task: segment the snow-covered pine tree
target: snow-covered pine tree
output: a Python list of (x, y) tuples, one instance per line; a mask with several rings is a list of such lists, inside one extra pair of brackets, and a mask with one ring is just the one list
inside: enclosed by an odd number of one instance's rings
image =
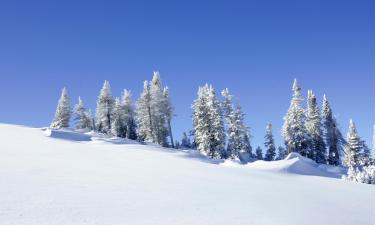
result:
[(112, 112), (111, 119), (111, 134), (117, 137), (124, 137), (125, 131), (125, 126), (124, 122), (125, 122), (124, 114), (125, 116), (124, 111), (121, 102), (119, 98), (116, 98), (115, 101)]
[(264, 144), (266, 149), (265, 158), (263, 158), (267, 161), (271, 161), (275, 160), (276, 153), (276, 149), (275, 145), (274, 138), (272, 131), (272, 124), (270, 123), (268, 123), (266, 127), (265, 143)]
[(138, 138), (142, 141), (148, 141), (153, 142), (153, 132), (152, 127), (153, 127), (152, 123), (151, 108), (151, 98), (149, 82), (148, 81), (144, 81), (143, 90), (137, 102), (136, 107), (136, 112), (137, 130), (137, 134)]
[(370, 165), (372, 160), (371, 157), (371, 151), (370, 149), (364, 140), (361, 140), (362, 151), (360, 155), (360, 164), (363, 166), (368, 166)]
[(151, 99), (150, 104), (151, 112), (152, 128), (153, 138), (153, 142), (163, 146), (167, 146), (167, 142), (168, 130), (166, 126), (166, 121), (165, 98), (163, 92), (162, 84), (159, 72), (155, 70), (152, 80), (150, 84), (150, 91)]
[(230, 94), (228, 89), (224, 89), (221, 93), (224, 99), (222, 105), (222, 110), (225, 118), (228, 141), (226, 154), (229, 158), (237, 160), (240, 159), (241, 153), (248, 152), (249, 148), (251, 148), (249, 140), (249, 128), (245, 124), (245, 116), (238, 102), (234, 108), (233, 106), (232, 100), (233, 96)]
[(259, 160), (263, 160), (263, 152), (261, 147), (259, 145), (256, 149), (256, 159)]
[(111, 93), (111, 89), (110, 85), (108, 81), (104, 81), (104, 83), (97, 100), (96, 117), (96, 127), (99, 132), (108, 133), (112, 132), (111, 131), (111, 118), (113, 107), (114, 101)]
[(192, 107), (193, 109), (193, 125), (195, 138), (195, 142), (199, 151), (203, 154), (208, 156), (212, 158), (224, 158), (225, 154), (224, 148), (225, 146), (225, 138), (223, 121), (220, 108), (220, 104), (216, 97), (214, 88), (210, 85), (206, 84), (205, 86), (199, 87), (197, 99), (194, 102)]
[(174, 111), (170, 98), (169, 88), (167, 87), (165, 87), (163, 91), (164, 100), (165, 106), (164, 106), (166, 121), (168, 129), (169, 136), (170, 138), (170, 142), (172, 146), (170, 147), (174, 148), (174, 143), (172, 131), (171, 122), (174, 114), (173, 113), (173, 109)]
[(137, 138), (135, 115), (133, 106), (132, 97), (131, 91), (125, 89), (123, 93), (121, 101), (121, 105), (124, 115), (124, 137), (128, 139), (136, 140)]
[(312, 90), (309, 90), (308, 93), (307, 109), (306, 116), (306, 128), (308, 136), (308, 145), (309, 149), (307, 154), (308, 158), (312, 159), (319, 163), (326, 164), (326, 148), (323, 136), (320, 112), (318, 106), (316, 97)]
[(279, 146), (278, 148), (278, 152), (276, 160), (281, 160), (285, 159), (287, 153), (285, 149), (283, 147)]
[(67, 89), (64, 87), (62, 90), (62, 91), (56, 110), (54, 118), (50, 126), (50, 128), (54, 129), (58, 129), (65, 128), (69, 127), (69, 125), (71, 114), (70, 100), (68, 94)]
[(347, 136), (347, 144), (345, 150), (345, 157), (344, 162), (346, 166), (351, 167), (356, 167), (360, 166), (360, 161), (362, 145), (360, 138), (358, 135), (355, 124), (351, 119), (349, 125), (349, 130)]
[(305, 125), (305, 112), (301, 105), (303, 100), (300, 93), (301, 89), (298, 85), (297, 81), (295, 78), (292, 91), (294, 92), (289, 109), (284, 119), (284, 124), (282, 130), (282, 135), (288, 151), (288, 153), (295, 152), (299, 153), (303, 156), (307, 156), (307, 133)]
[(182, 138), (181, 141), (181, 147), (187, 149), (191, 148), (192, 146), (190, 139), (187, 135), (186, 132), (183, 132)]
[(84, 105), (83, 101), (80, 96), (78, 99), (78, 102), (75, 106), (73, 112), (74, 110), (74, 119), (76, 126), (75, 124), (76, 129), (92, 129), (92, 119), (89, 111), (87, 111)]

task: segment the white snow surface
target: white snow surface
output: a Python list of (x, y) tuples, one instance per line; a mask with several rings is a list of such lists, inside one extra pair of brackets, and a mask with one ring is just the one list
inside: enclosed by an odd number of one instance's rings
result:
[(51, 131), (12, 125), (0, 124), (0, 224), (5, 225), (58, 225), (62, 224), (115, 225), (191, 225), (342, 225), (374, 225), (375, 201), (375, 186), (348, 182), (338, 179), (343, 169), (324, 166), (320, 166), (309, 160), (292, 153), (287, 160), (271, 162), (258, 161), (244, 165), (229, 161), (224, 162), (208, 160), (194, 151), (176, 151), (103, 136), (92, 133), (66, 131)]

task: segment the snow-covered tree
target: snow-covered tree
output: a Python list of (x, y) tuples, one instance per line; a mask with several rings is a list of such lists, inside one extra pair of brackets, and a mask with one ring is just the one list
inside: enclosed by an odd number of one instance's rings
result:
[(137, 128), (138, 126), (137, 132), (138, 138), (143, 141), (153, 141), (152, 119), (151, 110), (151, 98), (149, 82), (144, 80), (144, 84), (143, 91), (140, 96), (140, 97), (137, 102), (136, 107), (136, 114)]
[(345, 157), (344, 162), (346, 166), (351, 167), (356, 167), (360, 166), (362, 144), (359, 136), (358, 135), (357, 130), (355, 124), (351, 119), (349, 125), (349, 130), (347, 136), (347, 144), (345, 150)]
[(54, 118), (50, 126), (50, 128), (54, 129), (58, 129), (65, 128), (69, 127), (69, 125), (71, 114), (70, 100), (68, 94), (67, 89), (64, 87), (62, 90), (61, 96), (58, 102), (58, 103)]
[(361, 140), (362, 151), (360, 155), (360, 164), (363, 166), (368, 166), (370, 165), (372, 160), (371, 155), (371, 151), (370, 149), (364, 140)]
[(222, 106), (223, 114), (225, 118), (229, 118), (229, 117), (233, 111), (233, 105), (232, 98), (233, 100), (233, 95), (231, 95), (228, 88), (225, 88), (221, 93), (224, 99), (222, 103)]
[(171, 123), (173, 116), (173, 109), (174, 111), (170, 98), (169, 88), (167, 87), (165, 87), (163, 91), (164, 101), (164, 108), (165, 114), (168, 130), (169, 135), (170, 139), (171, 147), (174, 148), (174, 143), (172, 131)]
[(298, 85), (297, 80), (294, 80), (293, 89), (292, 89), (294, 93), (291, 102), (289, 109), (284, 119), (284, 124), (282, 130), (282, 135), (288, 151), (288, 153), (295, 152), (299, 153), (303, 156), (307, 156), (307, 133), (305, 125), (305, 112), (301, 105), (303, 100), (300, 93), (301, 89)]
[(163, 94), (163, 89), (161, 80), (159, 72), (154, 72), (152, 80), (150, 84), (150, 90), (151, 100), (150, 102), (152, 126), (153, 142), (163, 146), (167, 146), (167, 141), (168, 131), (166, 117), (166, 110), (165, 108), (166, 104), (166, 100)]
[(135, 117), (134, 109), (132, 100), (132, 96), (131, 91), (125, 89), (122, 96), (121, 102), (121, 106), (124, 116), (123, 114), (124, 124), (124, 137), (128, 139), (136, 140), (137, 138), (136, 124)]
[(261, 147), (259, 145), (256, 149), (256, 159), (259, 160), (263, 160), (263, 152)]
[(306, 115), (306, 128), (308, 136), (308, 152), (307, 156), (312, 159), (319, 163), (326, 163), (326, 148), (323, 135), (323, 132), (321, 128), (321, 118), (315, 94), (310, 90), (308, 92), (307, 110)]
[(375, 166), (368, 166), (361, 168), (361, 169), (357, 167), (349, 167), (348, 172), (348, 173), (344, 178), (344, 179), (349, 181), (362, 183), (369, 184), (374, 184), (375, 186)]
[(224, 126), (220, 108), (220, 104), (216, 97), (214, 88), (210, 85), (206, 84), (205, 86), (199, 87), (197, 99), (194, 102), (192, 107), (193, 109), (193, 123), (195, 138), (195, 142), (199, 151), (203, 154), (208, 156), (212, 158), (224, 158), (225, 154), (224, 147), (225, 149), (225, 141)]
[(265, 143), (264, 144), (266, 149), (265, 158), (263, 158), (267, 161), (271, 161), (275, 160), (276, 153), (276, 149), (275, 145), (274, 138), (272, 131), (272, 124), (270, 123), (268, 123), (266, 127)]
[(341, 164), (340, 153), (344, 152), (343, 147), (345, 145), (345, 141), (342, 134), (339, 129), (338, 126), (337, 122), (333, 115), (329, 102), (325, 94), (323, 98), (322, 115), (322, 121), (324, 133), (324, 137), (326, 145), (328, 149), (328, 164), (337, 166)]
[(116, 98), (115, 101), (112, 112), (111, 119), (111, 134), (117, 137), (124, 137), (125, 130), (125, 126), (124, 121), (125, 123), (124, 115), (123, 106), (122, 108), (121, 102), (119, 98)]
[(99, 132), (108, 133), (112, 132), (111, 131), (111, 118), (113, 107), (114, 101), (111, 93), (111, 89), (110, 85), (108, 81), (104, 81), (104, 83), (97, 100), (96, 117), (96, 127)]
[(74, 120), (76, 124), (76, 129), (92, 129), (92, 122), (91, 113), (88, 111), (87, 111), (81, 98), (81, 97), (78, 98), (78, 102), (75, 106), (73, 112), (74, 110)]
[(183, 134), (181, 142), (181, 147), (184, 148), (188, 149), (192, 147), (192, 145), (190, 139), (187, 135), (186, 132), (183, 132)]
[(279, 146), (278, 148), (278, 152), (276, 160), (281, 160), (285, 159), (287, 153), (285, 149), (283, 147)]

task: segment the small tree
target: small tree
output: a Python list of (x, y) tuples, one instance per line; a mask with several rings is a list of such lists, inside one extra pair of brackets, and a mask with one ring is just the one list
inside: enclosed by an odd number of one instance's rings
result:
[(149, 83), (148, 81), (144, 81), (143, 90), (137, 102), (136, 107), (136, 118), (138, 130), (137, 128), (137, 134), (138, 138), (142, 141), (153, 141), (152, 119), (151, 112), (151, 97)]
[(285, 149), (286, 148), (284, 148), (280, 146), (278, 148), (278, 154), (276, 160), (281, 160), (285, 159), (287, 153)]
[(256, 149), (256, 159), (259, 160), (263, 160), (263, 152), (261, 147), (259, 145)]
[(73, 111), (75, 116), (74, 119), (76, 125), (76, 129), (92, 129), (92, 119), (89, 111), (87, 111), (81, 98), (80, 96), (78, 99), (78, 102), (75, 106)]
[(274, 139), (272, 131), (272, 125), (270, 122), (268, 125), (267, 123), (266, 129), (265, 142), (264, 144), (266, 148), (265, 160), (267, 161), (271, 161), (275, 160), (276, 153), (276, 149), (274, 141)]
[(124, 116), (124, 112), (119, 98), (116, 98), (115, 101), (113, 109), (111, 119), (111, 134), (117, 137), (125, 137), (125, 127), (124, 120), (125, 122)]
[(188, 148), (186, 149), (192, 148), (192, 145), (190, 139), (187, 135), (186, 132), (183, 132), (183, 134), (181, 142), (181, 147), (184, 148)]
[(122, 96), (121, 105), (122, 110), (124, 115), (123, 114), (124, 124), (124, 137), (128, 139), (136, 140), (137, 138), (135, 115), (133, 106), (132, 97), (131, 91), (125, 89)]
[(62, 92), (60, 98), (58, 102), (57, 108), (55, 114), (55, 116), (50, 126), (50, 128), (54, 129), (58, 129), (65, 128), (69, 127), (69, 125), (71, 114), (70, 101), (67, 90), (65, 87), (62, 90)]
[(351, 119), (349, 125), (349, 130), (347, 136), (347, 142), (344, 162), (346, 166), (351, 167), (358, 167), (360, 164), (360, 157), (362, 146), (362, 144), (359, 136), (358, 135), (355, 124)]
[(111, 89), (110, 85), (108, 81), (104, 81), (104, 83), (97, 100), (96, 117), (96, 127), (99, 132), (108, 133), (112, 132), (111, 131), (111, 119), (114, 101), (111, 93)]

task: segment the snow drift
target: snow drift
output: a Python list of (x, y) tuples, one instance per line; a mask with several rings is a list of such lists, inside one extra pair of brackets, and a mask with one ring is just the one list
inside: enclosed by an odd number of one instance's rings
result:
[[(314, 225), (318, 224), (345, 225), (359, 224), (364, 225), (373, 225), (375, 189), (372, 185), (356, 184), (332, 178), (332, 168), (322, 168), (296, 155), (291, 155), (287, 160), (276, 162), (257, 162), (246, 165), (229, 166), (228, 162), (217, 164), (193, 152), (179, 152), (154, 146), (131, 144), (112, 144), (105, 136), (99, 141), (93, 139), (95, 134), (84, 134), (83, 138), (76, 138), (75, 133), (50, 133), (54, 138), (46, 137), (40, 129), (36, 129), (10, 125), (0, 125), (0, 223), (6, 225), (15, 224), (19, 225), (28, 224), (46, 225), (55, 224), (99, 224), (103, 225), (122, 224), (142, 225), (149, 224), (163, 225), (167, 224), (180, 225), (191, 224), (222, 225)], [(86, 135), (90, 136), (90, 140), (86, 139)]]

